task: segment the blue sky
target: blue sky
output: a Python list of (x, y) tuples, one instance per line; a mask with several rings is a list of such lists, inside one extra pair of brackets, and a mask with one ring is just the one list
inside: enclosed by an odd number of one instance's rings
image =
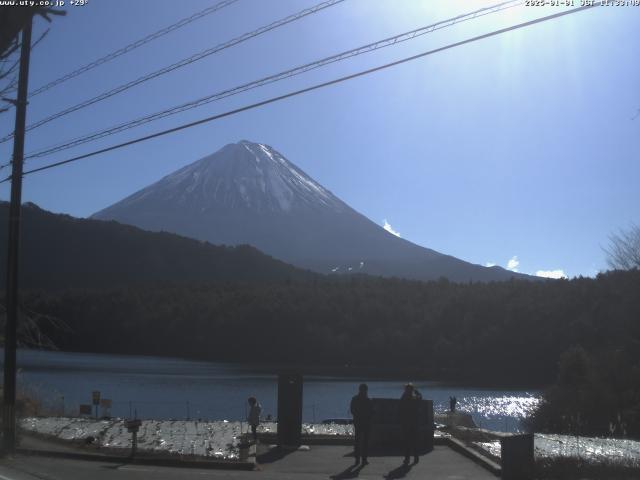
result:
[[(382, 226), (385, 222), (405, 239), (478, 264), (497, 264), (526, 273), (562, 270), (567, 276), (593, 275), (607, 267), (602, 248), (611, 233), (640, 221), (640, 118), (633, 119), (640, 108), (640, 7), (600, 7), (456, 48), (364, 77), (122, 150), (26, 177), (23, 198), (51, 211), (86, 217), (169, 173), (242, 138), (269, 144), (346, 202)], [(346, 0), (342, 3), (29, 132), (26, 147), (27, 152), (383, 38), (489, 5), (488, 1), (435, 1)], [(317, 3), (309, 0), (241, 0), (228, 7), (30, 100), (28, 124), (125, 82)], [(48, 36), (32, 53), (30, 88), (34, 88), (214, 3), (210, 0), (164, 1), (89, 0), (85, 7), (68, 7), (68, 16), (55, 18)], [(30, 162), (30, 168), (227, 110), (533, 18), (560, 11), (560, 7), (521, 7), (447, 28), (423, 37), (172, 117), (94, 143)], [(1, 135), (12, 130), (13, 114), (0, 115)], [(11, 144), (0, 145), (0, 156), (9, 159)], [(7, 183), (0, 185), (0, 198), (8, 200), (9, 190)], [(35, 35), (48, 26), (38, 19)]]

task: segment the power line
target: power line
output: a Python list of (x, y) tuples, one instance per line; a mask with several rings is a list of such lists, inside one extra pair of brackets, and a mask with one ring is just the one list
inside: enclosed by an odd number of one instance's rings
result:
[[(343, 2), (344, 0), (327, 0), (314, 6), (283, 18), (272, 23), (247, 33), (188, 57), (161, 69), (148, 74), (114, 88), (66, 109), (49, 116), (28, 126), (25, 130), (30, 131), (54, 120), (106, 99), (123, 92), (133, 87), (180, 68), (200, 60), (211, 55), (232, 47), (253, 38), (322, 10)], [(14, 134), (8, 134), (0, 139), (0, 143), (4, 143), (12, 138)]]
[[(145, 141), (163, 136), (239, 113), (250, 110), (296, 96), (386, 69), (437, 53), (522, 28), (599, 6), (602, 3), (595, 3), (550, 15), (473, 37), (389, 63), (305, 88), (232, 110), (138, 138), (61, 161), (50, 164), (24, 172), (24, 175), (32, 174), (84, 159)], [(0, 181), (2, 183), (9, 181), (10, 176)]]
[(41, 149), (28, 155), (24, 158), (31, 159), (45, 156), (109, 136), (157, 120), (260, 87), (302, 74), (321, 67), (390, 46), (392, 46), (459, 23), (518, 6), (524, 3), (520, 0), (513, 0), (504, 2), (469, 13), (461, 15), (397, 35), (343, 52), (238, 86), (222, 91), (130, 121), (96, 132), (73, 139), (63, 143)]
[(192, 15), (184, 18), (173, 24), (161, 29), (98, 59), (58, 78), (30, 92), (30, 97), (35, 96), (60, 84), (108, 62), (120, 56), (130, 52), (148, 43), (204, 17), (230, 5), (239, 0), (225, 0)]

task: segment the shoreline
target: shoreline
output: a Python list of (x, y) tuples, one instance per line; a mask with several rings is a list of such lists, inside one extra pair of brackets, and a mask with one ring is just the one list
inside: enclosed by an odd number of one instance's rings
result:
[[(156, 358), (221, 366), (243, 372), (257, 373), (276, 376), (280, 373), (300, 373), (305, 376), (321, 379), (352, 379), (357, 383), (369, 381), (397, 381), (401, 384), (418, 381), (432, 383), (439, 386), (474, 388), (481, 390), (502, 389), (508, 389), (516, 391), (539, 390), (545, 389), (548, 385), (529, 384), (513, 382), (485, 381), (457, 376), (449, 379), (428, 374), (419, 369), (403, 370), (397, 367), (362, 366), (344, 365), (324, 365), (308, 364), (295, 367), (281, 363), (265, 364), (258, 362), (250, 362), (214, 360), (193, 357), (165, 356), (160, 355), (102, 352), (19, 348), (18, 355), (22, 352), (36, 353), (40, 352), (51, 354), (67, 354), (128, 357), (139, 359), (152, 359)], [(0, 354), (0, 365), (4, 364), (3, 358)], [(5, 350), (1, 347), (0, 352)]]

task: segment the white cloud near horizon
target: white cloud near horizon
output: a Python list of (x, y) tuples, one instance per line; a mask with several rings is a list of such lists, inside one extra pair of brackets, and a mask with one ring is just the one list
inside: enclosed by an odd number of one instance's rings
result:
[(518, 267), (520, 263), (516, 254), (507, 262), (507, 264), (506, 268), (514, 272), (518, 272)]
[(390, 233), (398, 237), (401, 237), (401, 234), (397, 231), (395, 231), (385, 218), (383, 221), (384, 223), (383, 228)]
[[(568, 278), (567, 274), (565, 273), (563, 269), (556, 269), (552, 270), (537, 270), (534, 275), (539, 277), (555, 279), (559, 279)], [(515, 255), (508, 260), (505, 268), (511, 271), (515, 272), (519, 272), (518, 268), (520, 264), (520, 262), (517, 255)], [(495, 263), (491, 262), (486, 262), (485, 265), (487, 267), (492, 267), (496, 265)]]
[(561, 269), (558, 269), (554, 270), (540, 270), (536, 271), (535, 275), (539, 277), (558, 279), (567, 278), (567, 276), (563, 270)]

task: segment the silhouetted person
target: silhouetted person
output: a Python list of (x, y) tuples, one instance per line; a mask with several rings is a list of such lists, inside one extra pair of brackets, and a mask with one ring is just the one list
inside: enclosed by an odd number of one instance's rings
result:
[(401, 397), (399, 405), (399, 418), (403, 434), (405, 451), (404, 464), (409, 464), (412, 453), (414, 457), (414, 463), (418, 463), (419, 459), (418, 452), (418, 437), (420, 400), (422, 400), (422, 396), (418, 390), (410, 383), (405, 386), (403, 395)]
[(372, 401), (368, 396), (368, 386), (365, 384), (360, 384), (358, 394), (352, 398), (350, 406), (350, 411), (353, 417), (354, 427), (354, 449), (355, 463), (359, 465), (362, 456), (362, 465), (368, 464), (367, 458), (368, 456), (368, 448), (372, 417), (373, 413), (373, 405)]
[(247, 421), (251, 427), (251, 429), (254, 441), (257, 443), (257, 428), (260, 422), (260, 415), (262, 409), (256, 398), (252, 396), (248, 398), (248, 403), (250, 407), (247, 417)]
[(456, 409), (457, 399), (455, 396), (450, 396), (449, 402), (450, 404), (450, 411), (451, 413), (455, 412)]

